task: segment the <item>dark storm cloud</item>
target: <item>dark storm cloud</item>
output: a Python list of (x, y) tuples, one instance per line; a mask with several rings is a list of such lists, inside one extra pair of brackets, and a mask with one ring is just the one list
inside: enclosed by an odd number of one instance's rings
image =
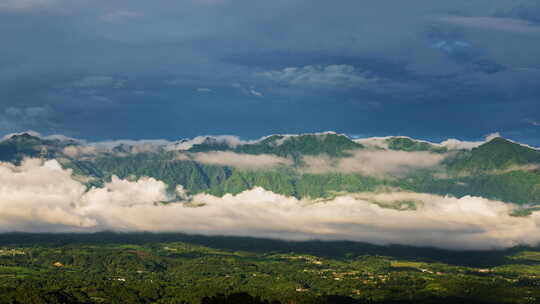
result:
[[(345, 1), (340, 2), (287, 0), (268, 1), (194, 0), (127, 1), (5, 0), (0, 3), (0, 34), (3, 46), (0, 50), (0, 132), (6, 133), (31, 128), (44, 132), (59, 132), (89, 138), (194, 136), (206, 133), (233, 133), (250, 137), (275, 132), (301, 132), (331, 129), (343, 132), (382, 135), (398, 131), (421, 137), (446, 136), (477, 137), (493, 131), (520, 132), (529, 138), (539, 129), (524, 121), (540, 121), (540, 113), (537, 106), (540, 84), (540, 27), (536, 12), (540, 11), (537, 1), (486, 0), (445, 2), (425, 0), (401, 2), (385, 0), (375, 2)], [(473, 117), (462, 126), (454, 117)], [(500, 118), (499, 111), (508, 114)]]

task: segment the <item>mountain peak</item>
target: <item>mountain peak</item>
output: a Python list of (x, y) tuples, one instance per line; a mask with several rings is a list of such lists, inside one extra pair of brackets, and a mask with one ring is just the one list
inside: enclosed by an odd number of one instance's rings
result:
[(390, 150), (398, 150), (410, 152), (419, 151), (425, 151), (438, 153), (442, 153), (447, 152), (448, 149), (445, 147), (441, 147), (425, 141), (417, 140), (413, 139), (409, 137), (392, 137), (385, 140)]
[(540, 151), (524, 146), (501, 137), (495, 137), (489, 141), (473, 149), (469, 152), (463, 154), (455, 160), (450, 163), (450, 166), (459, 171), (465, 171), (474, 172), (479, 171), (502, 170), (521, 165), (536, 164), (540, 162)]
[(41, 138), (37, 136), (35, 136), (25, 132), (26, 133), (12, 135), (12, 136), (7, 139), (7, 140), (12, 141), (27, 141), (32, 140), (36, 141), (41, 140)]

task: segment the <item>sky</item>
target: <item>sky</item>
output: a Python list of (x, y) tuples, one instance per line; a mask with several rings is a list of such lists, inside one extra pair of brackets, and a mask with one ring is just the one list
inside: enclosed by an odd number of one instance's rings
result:
[(331, 130), (357, 137), (404, 135), (436, 141), (452, 138), (474, 140), (496, 131), (506, 137), (536, 146), (540, 144), (540, 3), (536, 0), (461, 0), (447, 1), (419, 0), (402, 1), (235, 0), (1, 0), (0, 8), (0, 134), (33, 130), (46, 134), (59, 134), (96, 141), (114, 139), (176, 139), (211, 134), (233, 134), (248, 139), (275, 133), (305, 133)]

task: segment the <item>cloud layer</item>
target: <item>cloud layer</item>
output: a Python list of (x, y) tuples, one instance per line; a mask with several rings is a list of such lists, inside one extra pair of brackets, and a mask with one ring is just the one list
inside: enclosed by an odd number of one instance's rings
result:
[(443, 161), (447, 155), (427, 152), (412, 152), (385, 150), (386, 151), (363, 151), (361, 150), (353, 153), (351, 157), (339, 158), (332, 158), (325, 156), (305, 156), (303, 159), (306, 165), (305, 171), (312, 173), (340, 172), (349, 173), (358, 173), (372, 176), (401, 175), (414, 170), (430, 168), (435, 167)]
[[(194, 196), (189, 205), (179, 202), (164, 204), (160, 202), (171, 200), (164, 183), (151, 178), (142, 178), (137, 181), (130, 181), (114, 178), (102, 188), (93, 188), (87, 191), (83, 185), (73, 179), (69, 170), (64, 170), (54, 161), (26, 160), (20, 167), (0, 162), (0, 231), (56, 232), (63, 231), (87, 232), (105, 230), (132, 231), (177, 232), (212, 235), (230, 235), (274, 238), (290, 240), (346, 240), (385, 244), (397, 244), (439, 247), (453, 249), (483, 249), (504, 248), (522, 244), (534, 245), (540, 241), (540, 212), (524, 217), (514, 217), (509, 214), (517, 208), (513, 205), (471, 196), (457, 198), (415, 193), (363, 193), (346, 195), (327, 201), (300, 200), (280, 195), (258, 188), (233, 195), (228, 194), (223, 197), (201, 194)], [(414, 202), (417, 210), (397, 210), (404, 203)]]
[(348, 65), (310, 65), (302, 67), (288, 67), (281, 70), (265, 72), (260, 74), (262, 76), (275, 81), (287, 83), (292, 85), (325, 86), (346, 86), (366, 84), (376, 82), (376, 78), (365, 75), (368, 73), (360, 73), (355, 70), (354, 66)]
[(224, 166), (230, 166), (245, 169), (267, 169), (279, 166), (289, 166), (293, 164), (293, 161), (289, 159), (273, 155), (263, 154), (258, 155), (244, 154), (222, 151), (213, 152), (193, 153), (187, 159), (191, 159), (198, 162), (206, 164)]

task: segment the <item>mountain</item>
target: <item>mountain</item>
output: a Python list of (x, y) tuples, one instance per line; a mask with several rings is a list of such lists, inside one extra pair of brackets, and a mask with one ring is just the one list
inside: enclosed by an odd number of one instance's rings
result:
[(449, 150), (445, 147), (440, 147), (428, 142), (415, 140), (411, 138), (405, 137), (392, 137), (385, 140), (388, 146), (388, 149), (393, 150), (397, 150), (410, 152), (419, 151), (425, 151), (439, 153), (444, 153)]
[[(328, 198), (338, 194), (395, 189), (455, 196), (473, 195), (521, 204), (540, 204), (540, 152), (536, 150), (502, 138), (496, 138), (471, 150), (449, 150), (442, 146), (405, 137), (392, 137), (381, 139), (376, 147), (364, 142), (355, 142), (346, 136), (333, 133), (296, 135), (273, 135), (257, 141), (233, 143), (218, 137), (207, 137), (184, 149), (170, 149), (176, 146), (157, 146), (150, 149), (136, 149), (125, 143), (99, 150), (89, 149), (93, 153), (83, 156), (65, 152), (66, 147), (89, 148), (77, 142), (44, 139), (27, 134), (17, 135), (0, 142), (0, 160), (18, 163), (25, 157), (55, 158), (66, 168), (73, 169), (73, 174), (86, 177), (88, 187), (99, 186), (110, 180), (113, 175), (123, 178), (148, 176), (164, 181), (172, 192), (179, 184), (192, 194), (204, 192), (220, 196), (228, 193), (235, 194), (258, 186), (277, 193), (293, 197)], [(393, 165), (397, 171), (377, 172), (362, 169), (372, 166), (371, 162), (375, 162), (374, 167), (384, 170)], [(430, 158), (443, 160), (430, 166), (423, 165)], [(403, 151), (407, 154), (385, 154), (386, 151)], [(271, 163), (266, 167), (256, 165), (269, 159)], [(229, 152), (225, 156), (216, 152)]]
[(497, 137), (486, 143), (469, 151), (463, 151), (454, 158), (448, 161), (448, 166), (451, 171), (478, 174), (490, 171), (498, 171), (511, 169), (515, 167), (540, 164), (540, 151), (512, 142), (501, 137)]
[(436, 178), (428, 174), (420, 174), (408, 181), (402, 186), (411, 190), (445, 195), (449, 194), (459, 197), (466, 195), (480, 196), (493, 199), (522, 204), (540, 204), (540, 151), (508, 140), (501, 137), (497, 137), (469, 151), (463, 150), (454, 155), (450, 155), (444, 162), (446, 169), (444, 173), (448, 177)]
[(250, 154), (271, 154), (283, 157), (292, 157), (297, 158), (303, 155), (317, 155), (324, 154), (336, 157), (341, 157), (349, 155), (349, 151), (363, 148), (363, 145), (355, 142), (346, 136), (333, 133), (324, 133), (322, 134), (308, 134), (291, 136), (289, 135), (272, 135), (258, 142), (247, 144), (243, 144), (233, 147), (222, 141), (209, 137), (202, 143), (193, 145), (188, 151), (192, 152), (227, 151)]
[(0, 161), (4, 161), (18, 163), (25, 157), (30, 157), (53, 158), (57, 155), (61, 154), (63, 148), (74, 143), (70, 141), (50, 140), (43, 139), (39, 137), (31, 135), (27, 133), (24, 133), (19, 135), (14, 135), (0, 142)]

